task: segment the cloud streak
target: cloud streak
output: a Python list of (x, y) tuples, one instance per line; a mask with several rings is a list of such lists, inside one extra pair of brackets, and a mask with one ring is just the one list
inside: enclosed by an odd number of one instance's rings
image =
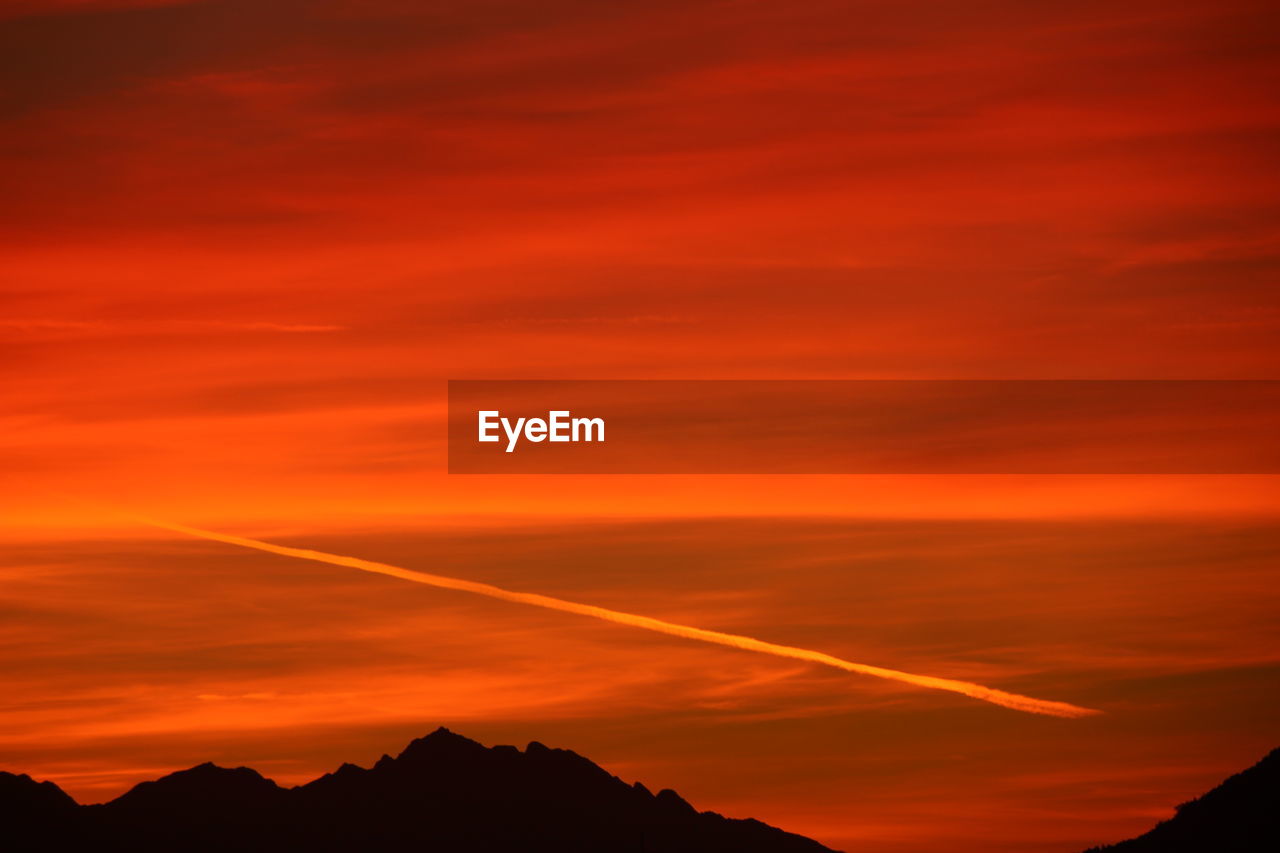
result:
[(1096, 710), (1056, 701), (1037, 699), (970, 682), (912, 673), (849, 661), (818, 651), (773, 643), (745, 636), (709, 630), (533, 593), (517, 592), (488, 584), (418, 571), (353, 557), (287, 546), (150, 519), (138, 519), (152, 526), (205, 539), (290, 557), (341, 566), (441, 588), (472, 593), (500, 600), (569, 613), (679, 637), (770, 655), (815, 663), (854, 673), (962, 695), (1019, 711), (1065, 718), (1078, 718), (1101, 713)]

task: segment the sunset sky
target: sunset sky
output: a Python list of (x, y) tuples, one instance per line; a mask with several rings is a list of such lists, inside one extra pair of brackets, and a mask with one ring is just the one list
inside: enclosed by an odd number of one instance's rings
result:
[[(849, 851), (1067, 853), (1137, 833), (1280, 743), (1280, 477), (1259, 475), (465, 476), (445, 473), (447, 379), (1280, 379), (1280, 68), (1275, 15), (1264, 2), (675, 2), (318, 0), (13, 0), (0, 4), (0, 371), (0, 768), (53, 780), (84, 802), (112, 798), (139, 780), (207, 760), (252, 766), (284, 783), (302, 782), (347, 761), (365, 764), (442, 724), (485, 742), (571, 747), (627, 780), (676, 789), (700, 808), (758, 818)], [(138, 524), (132, 513), (564, 598), (1103, 710), (1079, 721), (1027, 715), (955, 696), (180, 536)]]

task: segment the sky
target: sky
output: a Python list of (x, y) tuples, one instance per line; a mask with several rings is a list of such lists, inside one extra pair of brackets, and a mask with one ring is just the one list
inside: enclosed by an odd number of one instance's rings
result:
[[(0, 257), (0, 672), (0, 767), (55, 780), (84, 802), (113, 797), (138, 780), (211, 759), (298, 783), (346, 761), (367, 763), (442, 724), (489, 743), (539, 741), (580, 751), (627, 780), (677, 789), (699, 807), (762, 819), (840, 847), (871, 851), (1069, 851), (1134, 834), (1278, 744), (1275, 476), (450, 476), (444, 471), (447, 379), (1270, 379), (1280, 366), (1277, 29), (1265, 3), (767, 2), (159, 2), (18, 0), (0, 5)], [(1036, 718), (946, 695), (235, 548), (149, 529), (119, 513), (136, 513), (550, 595), (1100, 709), (1088, 720)]]

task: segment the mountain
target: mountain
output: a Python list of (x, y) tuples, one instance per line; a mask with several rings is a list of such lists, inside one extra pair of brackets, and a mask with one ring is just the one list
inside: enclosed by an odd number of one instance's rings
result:
[(441, 853), (482, 853), (540, 851), (568, 853), (830, 853), (825, 846), (754, 820), (729, 819), (712, 812), (699, 812), (670, 789), (654, 794), (640, 784), (628, 785), (577, 753), (531, 743), (522, 751), (510, 745), (490, 748), (442, 728), (409, 744), (397, 757), (384, 756), (368, 769), (348, 764), (307, 784), (285, 789), (249, 768), (231, 769), (205, 764), (142, 783), (112, 802), (81, 807), (54, 784), (0, 772), (0, 850), (69, 850), (210, 853), (262, 851), (437, 851)]
[(1233, 776), (1203, 796), (1177, 807), (1175, 816), (1141, 836), (1109, 846), (1091, 848), (1087, 853), (1208, 853), (1251, 853), (1268, 849), (1280, 851), (1280, 749), (1276, 749), (1251, 768)]
[(26, 820), (28, 816), (36, 816), (43, 820), (64, 819), (79, 808), (74, 800), (51, 782), (36, 782), (30, 776), (0, 772), (0, 826), (9, 825)]

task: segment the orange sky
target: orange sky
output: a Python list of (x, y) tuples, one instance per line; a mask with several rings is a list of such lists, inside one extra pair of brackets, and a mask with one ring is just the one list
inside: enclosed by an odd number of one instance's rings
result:
[[(694, 802), (867, 851), (1068, 851), (1133, 833), (1277, 744), (1275, 476), (450, 477), (443, 472), (446, 378), (1277, 378), (1280, 79), (1267, 3), (1101, 3), (427, 2), (28, 2), (0, 8), (0, 158), (0, 366), (0, 671), (0, 767), (55, 779), (83, 799), (109, 797), (137, 779), (212, 758), (297, 782), (345, 760), (367, 762), (442, 723), (489, 742), (537, 740), (577, 749), (628, 779), (677, 788)], [(1090, 721), (1035, 719), (964, 700), (679, 641), (145, 530), (110, 514), (118, 508), (587, 602), (1107, 710)]]

